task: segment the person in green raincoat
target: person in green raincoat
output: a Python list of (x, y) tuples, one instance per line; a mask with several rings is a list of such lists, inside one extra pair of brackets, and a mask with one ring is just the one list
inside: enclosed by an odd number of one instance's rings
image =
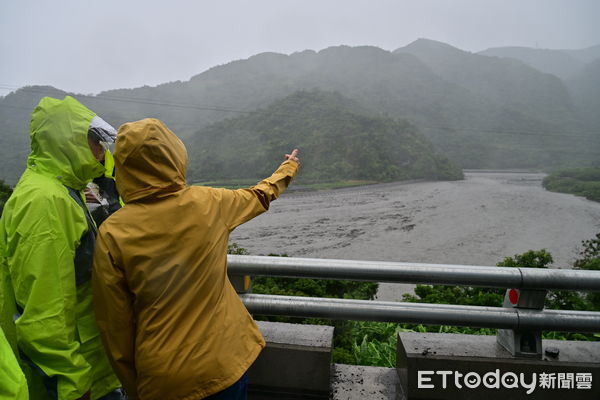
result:
[(0, 380), (0, 400), (28, 400), (28, 389), (25, 377), (18, 363), (14, 353), (5, 336), (1, 328), (0, 330), (0, 371), (2, 371), (2, 377)]
[(82, 399), (121, 399), (120, 385), (108, 362), (99, 337), (92, 305), (91, 282), (91, 265), (96, 232), (96, 227), (85, 205), (84, 187), (94, 178), (103, 175), (105, 168), (100, 162), (106, 149), (100, 144), (113, 141), (116, 134), (113, 128), (72, 97), (67, 96), (62, 100), (44, 97), (33, 111), (30, 126), (31, 148), (26, 169), (5, 206), (0, 223), (0, 276), (5, 280), (3, 287), (13, 291), (0, 296), (0, 322), (8, 336), (15, 334), (19, 357), (29, 384), (30, 398), (67, 400)]

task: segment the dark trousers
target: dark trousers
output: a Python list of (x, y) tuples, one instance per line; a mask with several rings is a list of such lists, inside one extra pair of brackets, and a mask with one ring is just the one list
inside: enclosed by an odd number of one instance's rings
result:
[(215, 394), (204, 399), (208, 400), (247, 400), (247, 387), (248, 377), (246, 372), (238, 381), (231, 386), (224, 390)]
[(99, 400), (123, 400), (127, 399), (122, 389), (118, 389), (114, 391), (109, 393), (98, 399)]

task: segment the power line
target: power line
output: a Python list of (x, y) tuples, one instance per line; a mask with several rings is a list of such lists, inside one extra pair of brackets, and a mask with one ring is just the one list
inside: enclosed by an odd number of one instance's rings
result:
[[(249, 114), (256, 113), (269, 114), (258, 110), (254, 110), (250, 111), (246, 110), (239, 110), (221, 106), (205, 106), (193, 105), (185, 103), (173, 103), (161, 101), (156, 101), (131, 97), (125, 97), (105, 95), (101, 95), (96, 96), (80, 94), (73, 94), (72, 97), (87, 98), (94, 100), (106, 100), (130, 103), (142, 104), (187, 109), (194, 109), (208, 111), (217, 111)], [(47, 93), (51, 90), (45, 90), (26, 88), (21, 88), (22, 91), (33, 93)], [(5, 88), (5, 85), (0, 84), (0, 88)], [(62, 90), (54, 89), (57, 91), (63, 92)]]
[[(94, 100), (102, 100), (141, 104), (184, 109), (191, 109), (205, 111), (227, 112), (250, 115), (252, 114), (267, 115), (278, 115), (292, 117), (299, 117), (295, 114), (278, 112), (271, 112), (259, 110), (242, 110), (220, 106), (206, 106), (194, 105), (186, 103), (175, 103), (128, 97), (104, 95), (98, 96), (75, 94), (74, 97), (82, 97)], [(419, 124), (411, 123), (418, 128), (441, 130), (456, 132), (468, 132), (530, 136), (551, 137), (559, 137), (565, 139), (581, 138), (586, 139), (600, 139), (592, 135), (600, 135), (600, 132), (549, 132), (514, 130), (495, 130), (472, 128), (433, 126), (420, 123)], [(47, 93), (51, 90), (43, 90), (24, 87), (19, 90), (34, 93)], [(0, 88), (19, 89), (11, 85), (0, 84)], [(30, 110), (26, 108), (6, 105), (0, 105), (0, 107), (6, 107)], [(54, 90), (67, 93), (61, 90), (53, 88)]]

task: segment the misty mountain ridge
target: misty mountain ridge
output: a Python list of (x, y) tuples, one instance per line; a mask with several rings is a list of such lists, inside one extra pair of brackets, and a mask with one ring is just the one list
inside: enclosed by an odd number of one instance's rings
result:
[(422, 61), (437, 75), (448, 81), (456, 84), (467, 89), (473, 93), (496, 102), (500, 105), (511, 107), (521, 110), (525, 107), (530, 115), (549, 121), (548, 117), (554, 120), (550, 122), (576, 124), (576, 116), (573, 111), (565, 85), (556, 77), (545, 74), (541, 74), (535, 69), (518, 61), (510, 59), (498, 59), (471, 53), (458, 49), (446, 44), (424, 39), (420, 39), (405, 47), (397, 49), (394, 53), (403, 53), (412, 54)]
[(298, 178), (298, 182), (323, 182), (343, 180), (373, 180), (382, 182), (409, 179), (453, 180), (463, 178), (462, 171), (446, 158), (436, 153), (432, 144), (410, 123), (375, 114), (353, 100), (334, 92), (315, 90), (299, 91), (250, 114), (218, 122), (196, 132), (188, 141), (188, 150), (192, 155), (188, 171), (188, 181), (223, 180), (267, 176), (285, 153), (296, 147), (301, 148), (302, 172)]
[[(195, 133), (215, 123), (259, 109), (264, 109), (295, 92), (316, 89), (325, 92), (333, 92), (352, 100), (373, 115), (410, 122), (433, 143), (437, 152), (444, 154), (464, 168), (535, 168), (571, 164), (587, 164), (600, 157), (589, 150), (600, 150), (588, 132), (597, 131), (598, 123), (590, 109), (599, 108), (580, 99), (597, 99), (600, 91), (587, 80), (596, 79), (593, 68), (581, 80), (567, 84), (554, 76), (536, 69), (519, 60), (465, 52), (444, 43), (422, 39), (391, 52), (372, 46), (337, 46), (318, 51), (307, 50), (291, 54), (264, 53), (211, 68), (185, 82), (179, 81), (148, 87), (110, 90), (94, 96), (75, 96), (113, 125), (152, 116), (161, 119), (186, 142), (191, 142)], [(0, 135), (0, 165), (7, 181), (14, 183), (24, 168), (29, 141), (27, 125), (33, 108), (46, 92), (65, 93), (45, 87), (27, 87), (0, 98), (0, 119), (3, 129)]]
[(570, 79), (583, 70), (586, 64), (590, 63), (600, 58), (600, 44), (583, 49), (573, 50), (564, 50), (542, 49), (522, 47), (502, 47), (492, 48), (479, 52), (480, 55), (510, 58), (518, 60), (538, 70), (552, 74), (564, 80)]
[(596, 128), (600, 126), (600, 117), (597, 111), (600, 107), (600, 44), (583, 49), (571, 50), (536, 49), (521, 47), (505, 47), (488, 49), (477, 54), (489, 56), (501, 57), (508, 59), (518, 60), (540, 71), (559, 77), (566, 86), (573, 102), (579, 113), (591, 128)]

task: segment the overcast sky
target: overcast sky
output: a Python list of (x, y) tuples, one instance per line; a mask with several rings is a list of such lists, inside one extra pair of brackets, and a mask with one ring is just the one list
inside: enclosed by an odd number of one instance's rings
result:
[(0, 96), (25, 85), (43, 84), (78, 93), (95, 93), (109, 89), (153, 85), (176, 80), (185, 80), (214, 66), (268, 51), (288, 54), (306, 49), (318, 50), (337, 45), (372, 45), (391, 50), (404, 46), (419, 38), (438, 40), (467, 51), (475, 52), (498, 46), (520, 46), (559, 49), (578, 49), (600, 44), (600, 0), (318, 0), (159, 0), (104, 0), (100, 1), (62, 0), (2, 0), (0, 8)]

